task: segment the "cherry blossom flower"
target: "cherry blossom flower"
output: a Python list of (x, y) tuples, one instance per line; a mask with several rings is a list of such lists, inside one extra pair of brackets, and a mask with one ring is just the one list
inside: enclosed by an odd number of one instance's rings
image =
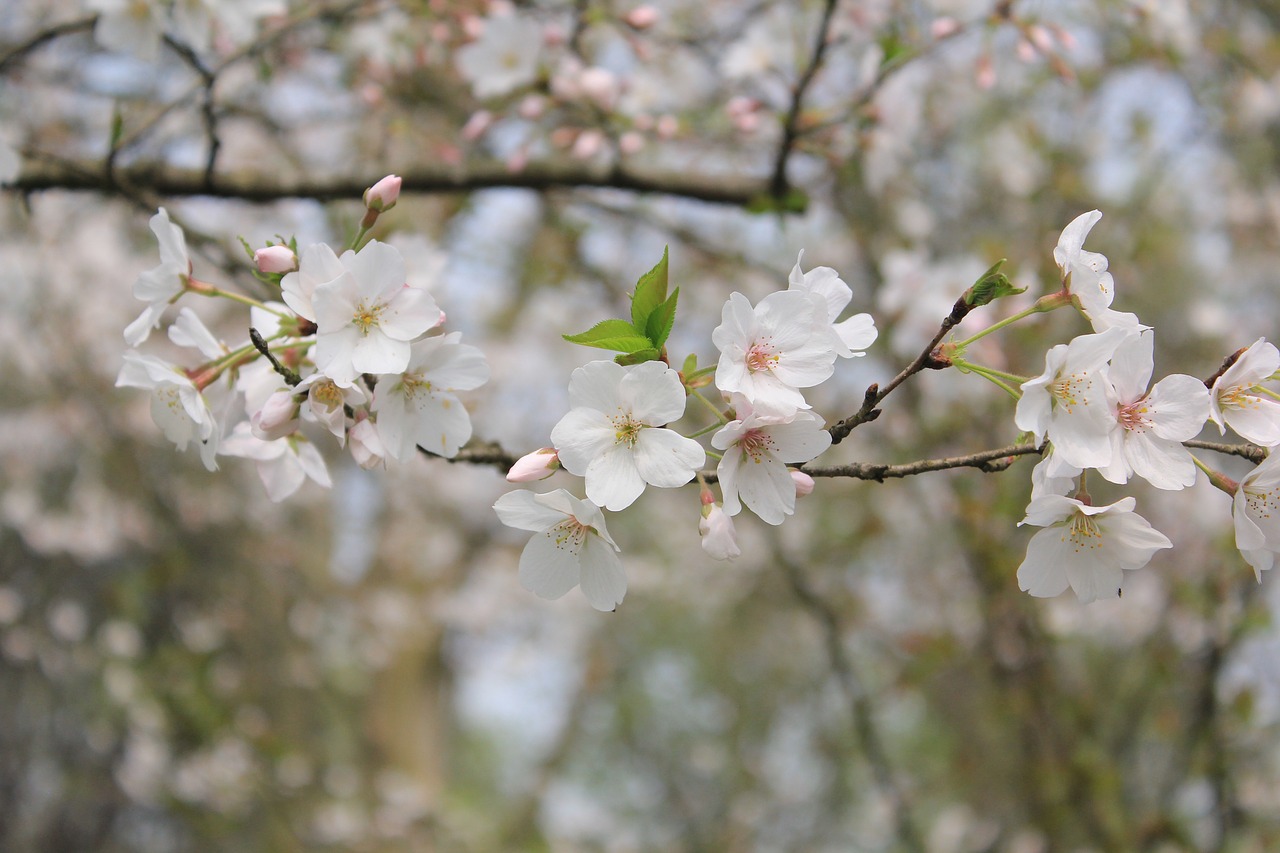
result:
[(252, 414), (249, 423), (252, 435), (262, 441), (270, 442), (287, 436), (298, 430), (300, 405), (298, 397), (292, 389), (284, 388), (272, 393), (263, 404), (262, 408)]
[(318, 372), (306, 377), (293, 389), (295, 395), (306, 393), (305, 407), (298, 408), (301, 415), (322, 424), (344, 446), (347, 432), (347, 408), (356, 409), (369, 402), (369, 398), (358, 383), (344, 388), (323, 374)]
[(1101, 211), (1093, 210), (1077, 217), (1064, 229), (1053, 252), (1055, 260), (1061, 270), (1064, 285), (1073, 296), (1080, 309), (1091, 322), (1096, 333), (1112, 327), (1136, 328), (1140, 325), (1135, 314), (1114, 311), (1110, 307), (1114, 298), (1114, 280), (1108, 271), (1109, 262), (1105, 255), (1082, 249), (1089, 231), (1102, 217)]
[(1026, 556), (1017, 573), (1020, 588), (1036, 597), (1056, 596), (1071, 587), (1082, 603), (1119, 596), (1123, 583), (1123, 573), (1144, 567), (1157, 550), (1173, 547), (1171, 541), (1133, 511), (1136, 499), (1128, 496), (1110, 505), (1095, 507), (1073, 498), (1051, 494), (1034, 499), (1027, 508), (1026, 518), (1018, 525), (1028, 524), (1044, 528), (1030, 539)]
[(359, 410), (355, 422), (348, 432), (348, 448), (353, 458), (362, 469), (369, 470), (385, 463), (386, 449), (380, 436), (374, 421), (368, 418), (367, 413)]
[(1253, 568), (1259, 583), (1262, 572), (1272, 569), (1280, 549), (1280, 453), (1272, 453), (1241, 480), (1233, 498), (1233, 517), (1237, 546), (1246, 560)]
[(831, 267), (816, 267), (805, 273), (801, 268), (804, 253), (802, 249), (789, 278), (789, 289), (808, 293), (822, 301), (831, 327), (831, 346), (838, 356), (846, 358), (865, 355), (863, 351), (877, 339), (878, 331), (870, 314), (862, 313), (856, 314), (837, 324), (836, 319), (852, 299), (852, 290)]
[(281, 279), (282, 298), (289, 308), (305, 319), (315, 322), (316, 316), (312, 301), (317, 285), (334, 280), (345, 272), (346, 268), (330, 247), (324, 244), (313, 244), (303, 250), (297, 270), (287, 274)]
[(451, 459), (470, 438), (472, 429), (468, 412), (453, 392), (476, 389), (488, 380), (490, 371), (482, 353), (475, 347), (459, 343), (461, 333), (453, 332), (446, 335), (426, 338), (413, 344), (407, 368), (399, 376), (384, 376), (375, 388), (372, 409), (377, 415), (378, 431), (389, 455), (402, 461), (411, 457), (419, 445), (431, 452)]
[(166, 209), (162, 208), (150, 219), (150, 226), (159, 243), (161, 262), (158, 266), (141, 274), (133, 286), (134, 297), (148, 304), (141, 315), (126, 327), (124, 335), (127, 344), (135, 347), (146, 341), (152, 330), (157, 327), (167, 306), (185, 291), (188, 284), (192, 267), (188, 256), (182, 229), (171, 222)]
[(349, 385), (362, 373), (391, 374), (404, 372), (409, 363), (412, 342), (439, 322), (441, 313), (433, 298), (424, 290), (405, 285), (405, 266), (399, 253), (394, 247), (373, 240), (358, 253), (346, 252), (340, 259), (346, 271), (333, 280), (317, 285), (312, 299), (318, 328), (314, 356), (317, 368), (344, 387)]
[(1113, 453), (1110, 434), (1117, 426), (1108, 395), (1113, 393), (1107, 379), (1108, 362), (1119, 345), (1131, 332), (1120, 328), (1114, 328), (1102, 333), (1078, 336), (1067, 344), (1054, 345), (1047, 353), (1045, 373), (1022, 384), (1022, 393), (1015, 410), (1015, 421), (1020, 430), (1033, 432), (1038, 443), (1047, 438), (1053, 442), (1055, 454), (1066, 464), (1083, 468), (1110, 465)]
[(831, 445), (831, 435), (823, 427), (822, 419), (810, 411), (799, 411), (788, 417), (753, 412), (742, 397), (734, 396), (734, 405), (741, 417), (727, 424), (712, 437), (712, 446), (725, 451), (717, 470), (723, 495), (725, 513), (736, 516), (744, 503), (766, 522), (775, 525), (781, 524), (786, 516), (794, 513), (797, 487), (786, 464), (808, 462), (826, 450)]
[(706, 458), (701, 445), (661, 425), (680, 419), (685, 409), (685, 392), (677, 372), (658, 360), (626, 368), (609, 361), (594, 361), (572, 372), (569, 390), (571, 409), (554, 427), (550, 436), (564, 468), (576, 475), (585, 476), (588, 499), (614, 512), (630, 506), (648, 484), (663, 488), (677, 487), (689, 482)]
[(183, 452), (192, 441), (199, 442), (201, 459), (209, 471), (217, 470), (216, 458), (219, 440), (219, 425), (206, 399), (183, 369), (158, 357), (131, 350), (124, 353), (124, 363), (117, 377), (116, 387), (134, 387), (151, 391), (151, 412), (153, 420), (171, 442)]
[(1032, 485), (1031, 497), (1033, 501), (1037, 498), (1047, 494), (1065, 495), (1075, 488), (1076, 479), (1082, 472), (1081, 468), (1064, 463), (1054, 452), (1052, 444), (1050, 444), (1041, 461), (1033, 468), (1031, 477)]
[(220, 454), (252, 459), (255, 463), (257, 471), (270, 499), (278, 503), (295, 493), (308, 478), (328, 489), (332, 485), (326, 466), (318, 450), (298, 432), (272, 440), (263, 440), (254, 435), (249, 422), (240, 422), (222, 443)]
[(470, 84), (475, 97), (482, 99), (501, 96), (536, 81), (543, 34), (536, 23), (516, 15), (490, 17), (485, 22), (483, 32), (476, 41), (462, 47), (455, 53), (455, 61), (459, 72)]
[(1198, 435), (1209, 415), (1209, 394), (1202, 381), (1190, 376), (1177, 374), (1162, 378), (1148, 393), (1147, 388), (1153, 368), (1153, 333), (1149, 331), (1128, 336), (1115, 351), (1108, 374), (1116, 399), (1115, 415), (1119, 428), (1111, 432), (1113, 455), (1111, 463), (1098, 468), (1103, 477), (1114, 483), (1127, 483), (1130, 475), (1135, 473), (1159, 489), (1176, 490), (1193, 485), (1197, 473), (1192, 455), (1181, 443)]
[(722, 312), (722, 323), (713, 330), (712, 340), (721, 352), (714, 383), (722, 392), (743, 394), (756, 409), (768, 408), (784, 415), (809, 407), (798, 389), (816, 385), (833, 375), (835, 357), (826, 304), (804, 292), (790, 290), (768, 294), (754, 309), (747, 298), (739, 293), (732, 293)]
[(549, 477), (561, 467), (557, 454), (554, 448), (545, 447), (525, 455), (516, 461), (507, 474), (506, 479), (510, 482), (517, 483), (538, 481)]
[(609, 534), (600, 508), (589, 501), (579, 500), (562, 488), (545, 494), (536, 494), (527, 490), (519, 490), (504, 494), (493, 506), (504, 525), (535, 533), (521, 553), (519, 565), (520, 583), (524, 588), (545, 599), (558, 599), (575, 586), (580, 586), (589, 603), (597, 610), (613, 611), (626, 594), (627, 581), (617, 554), (620, 550)]
[(1228, 426), (1245, 439), (1256, 444), (1269, 447), (1280, 444), (1280, 403), (1257, 394), (1261, 384), (1271, 378), (1280, 368), (1280, 350), (1262, 337), (1243, 352), (1231, 366), (1212, 385), (1210, 416), (1223, 434)]
[(741, 556), (741, 550), (737, 543), (735, 526), (729, 514), (725, 512), (722, 503), (712, 503), (704, 504), (699, 522), (700, 541), (702, 549), (712, 558), (718, 560), (729, 560)]

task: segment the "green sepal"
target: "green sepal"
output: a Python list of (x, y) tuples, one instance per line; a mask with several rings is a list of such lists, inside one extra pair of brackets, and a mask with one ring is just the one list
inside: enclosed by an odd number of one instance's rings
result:
[(632, 353), (640, 350), (653, 348), (652, 342), (627, 321), (619, 319), (609, 319), (599, 323), (583, 333), (562, 336), (567, 342), (626, 353)]
[(661, 348), (665, 343), (673, 327), (679, 292), (678, 287), (669, 297), (655, 308), (649, 315), (646, 323), (645, 332), (654, 347)]
[(1027, 288), (1016, 288), (1005, 274), (999, 271), (1007, 259), (1001, 259), (986, 271), (965, 293), (963, 298), (966, 305), (973, 307), (979, 307), (984, 306), (1001, 297), (1024, 293)]
[(639, 364), (644, 362), (660, 360), (661, 356), (661, 351), (656, 348), (648, 347), (650, 348), (641, 349), (628, 353), (623, 353), (616, 356), (614, 360), (617, 363), (624, 366)]
[(691, 353), (685, 359), (682, 366), (681, 371), (686, 377), (694, 373), (697, 369), (697, 356), (695, 353)]
[[(663, 257), (656, 266), (639, 278), (631, 302), (631, 311), (632, 323), (637, 330), (647, 328), (651, 314), (667, 300), (668, 280), (668, 248), (664, 247)], [(656, 346), (661, 346), (661, 341), (655, 341)]]

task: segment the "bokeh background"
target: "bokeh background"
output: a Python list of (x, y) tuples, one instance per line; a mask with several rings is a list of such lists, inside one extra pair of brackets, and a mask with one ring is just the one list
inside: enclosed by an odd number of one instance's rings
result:
[[(269, 502), (249, 461), (225, 457), (216, 475), (171, 447), (151, 422), (145, 393), (115, 388), (135, 277), (158, 262), (147, 219), (163, 204), (186, 229), (199, 277), (262, 296), (242, 247), (282, 236), (342, 245), (361, 215), (360, 189), (388, 172), (407, 175), (405, 197), (377, 226), (493, 368), (494, 380), (466, 397), (478, 437), (519, 454), (543, 445), (566, 408), (568, 372), (594, 356), (559, 337), (624, 310), (627, 293), (668, 247), (682, 303), (670, 351), (715, 360), (710, 334), (731, 291), (757, 299), (783, 286), (796, 257), (838, 270), (882, 331), (878, 343), (809, 398), (830, 422), (856, 411), (868, 383), (889, 379), (919, 351), (962, 290), (997, 258), (1028, 293), (970, 317), (973, 330), (1059, 286), (1051, 248), (1077, 213), (1103, 210), (1088, 246), (1109, 256), (1120, 308), (1156, 328), (1156, 372), (1209, 376), (1230, 352), (1276, 331), (1280, 230), (1280, 4), (1218, 0), (663, 1), (643, 6), (613, 1), (290, 3), (284, 14), (256, 17), (254, 3), (177, 4), (204, 12), (208, 45), (172, 27), (152, 59), (102, 44), (93, 27), (123, 3), (13, 0), (0, 7), (0, 143), (17, 154), (0, 201), (0, 849), (16, 851), (1002, 851), (1280, 850), (1280, 677), (1276, 577), (1258, 584), (1234, 547), (1228, 498), (1202, 482), (1184, 492), (1095, 488), (1099, 502), (1126, 494), (1176, 545), (1128, 578), (1123, 599), (1082, 606), (1070, 595), (1037, 601), (1017, 590), (1031, 460), (992, 475), (969, 469), (881, 483), (825, 479), (780, 529), (740, 516), (741, 559), (718, 564), (699, 549), (697, 488), (649, 493), (610, 522), (631, 586), (617, 613), (595, 613), (577, 591), (550, 603), (520, 589), (515, 568), (526, 535), (499, 526), (490, 506), (508, 488), (499, 469), (427, 459), (370, 472), (327, 445), (333, 490), (308, 485), (283, 504)], [(820, 461), (900, 462), (997, 448), (1016, 439), (1011, 401), (976, 376), (922, 373), (886, 401), (883, 414)], [(533, 78), (483, 99), (457, 52), (495, 18), (516, 15), (542, 32)], [(1081, 317), (1058, 311), (984, 340), (984, 363), (1034, 376), (1048, 347), (1088, 330)], [(226, 341), (245, 339), (247, 317), (232, 305), (188, 301)], [(1238, 478), (1249, 463), (1208, 453), (1205, 460)], [(169, 21), (177, 6), (132, 4)], [(581, 487), (562, 473), (548, 487)]]

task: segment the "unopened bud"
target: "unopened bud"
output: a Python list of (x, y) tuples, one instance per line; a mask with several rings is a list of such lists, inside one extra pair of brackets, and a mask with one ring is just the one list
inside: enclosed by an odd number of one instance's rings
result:
[(264, 403), (261, 409), (252, 415), (250, 421), (253, 434), (258, 438), (265, 441), (272, 441), (289, 435), (296, 431), (299, 405), (295, 399), (293, 389), (281, 389), (272, 393)]
[(398, 175), (388, 175), (377, 182), (364, 193), (364, 204), (370, 210), (380, 213), (389, 210), (395, 206), (401, 190), (402, 180)]
[(348, 446), (354, 459), (361, 468), (368, 470), (376, 467), (385, 460), (385, 448), (373, 421), (369, 420), (365, 417), (358, 420), (348, 431)]
[(623, 20), (631, 27), (638, 30), (645, 30), (657, 23), (661, 14), (654, 6), (643, 5), (635, 8), (623, 16)]
[(554, 448), (545, 447), (519, 458), (505, 477), (510, 482), (517, 483), (538, 481), (550, 476), (561, 467), (557, 452)]
[(797, 497), (802, 497), (811, 494), (814, 489), (815, 483), (814, 479), (806, 473), (798, 470), (793, 469), (789, 471), (796, 488), (796, 493)]
[(930, 33), (934, 40), (942, 40), (951, 37), (960, 31), (962, 25), (954, 18), (945, 16), (934, 19), (930, 26)]
[(288, 246), (280, 245), (274, 245), (256, 250), (254, 254), (254, 261), (259, 271), (263, 273), (288, 273), (298, 269), (298, 260), (295, 254)]
[(721, 504), (713, 503), (703, 507), (703, 516), (699, 522), (702, 549), (711, 557), (718, 560), (728, 560), (740, 555), (741, 551), (736, 541), (736, 531), (731, 517), (724, 512)]

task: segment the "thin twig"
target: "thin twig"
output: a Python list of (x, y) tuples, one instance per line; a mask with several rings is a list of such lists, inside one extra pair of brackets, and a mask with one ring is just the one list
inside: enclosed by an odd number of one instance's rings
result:
[(49, 27), (14, 48), (0, 58), (0, 75), (7, 73), (10, 65), (15, 63), (44, 44), (64, 35), (70, 34), (92, 29), (97, 20), (97, 14), (89, 17), (67, 22)]
[(1182, 443), (1186, 448), (1208, 450), (1229, 455), (1234, 455), (1248, 460), (1257, 464), (1267, 458), (1268, 453), (1266, 449), (1252, 444), (1229, 444), (1197, 440), (1189, 440)]
[(270, 350), (266, 341), (255, 327), (250, 327), (249, 332), (250, 338), (255, 349), (267, 359), (277, 373), (282, 376), (288, 385), (295, 387), (302, 381), (301, 376), (295, 371), (282, 364), (276, 356)]
[(804, 98), (810, 85), (820, 69), (825, 57), (829, 42), (831, 25), (838, 0), (827, 0), (819, 27), (810, 61), (793, 88), (791, 103), (783, 125), (783, 131), (770, 185), (770, 193), (774, 199), (782, 200), (788, 191), (787, 165), (794, 146), (800, 135), (799, 124)]

